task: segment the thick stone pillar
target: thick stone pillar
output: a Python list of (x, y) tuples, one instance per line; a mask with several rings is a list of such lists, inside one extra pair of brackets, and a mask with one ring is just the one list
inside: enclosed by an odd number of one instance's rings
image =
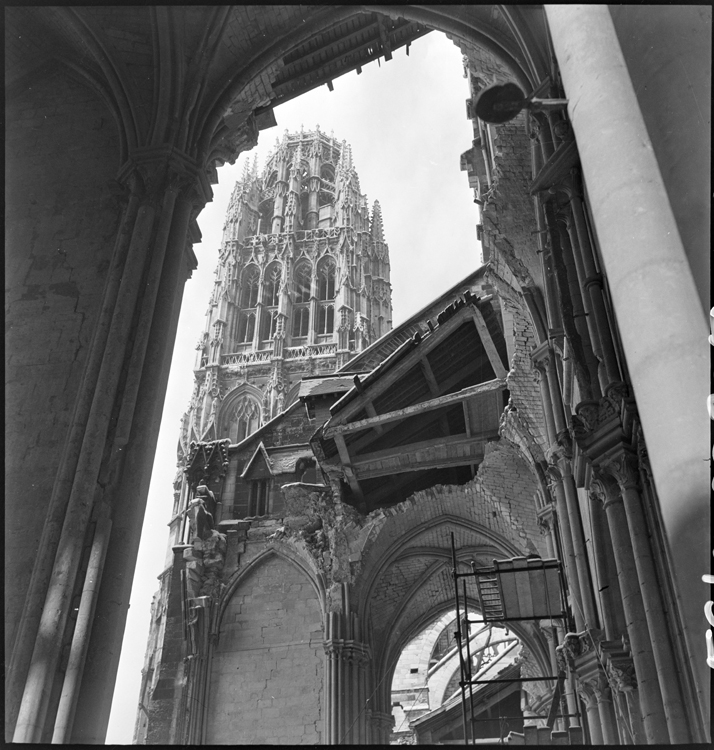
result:
[[(73, 590), (75, 586), (88, 522), (95, 502), (104, 494), (103, 489), (115, 476), (105, 458), (111, 462), (128, 438), (133, 419), (151, 325), (160, 288), (168, 240), (174, 218), (175, 204), (181, 188), (181, 174), (191, 170), (191, 161), (168, 150), (137, 154), (125, 170), (140, 196), (119, 288), (108, 286), (106, 291), (114, 303), (106, 321), (108, 328), (106, 336), (94, 337), (102, 348), (101, 361), (85, 423), (78, 430), (78, 452), (72, 460), (73, 472), (67, 478), (66, 486), (56, 489), (66, 497), (65, 514), (39, 625), (44, 637), (36, 641), (25, 684), (14, 739), (19, 742), (38, 742), (41, 737)], [(121, 404), (119, 415), (113, 414), (117, 398)], [(61, 466), (57, 479), (62, 480), (64, 473)]]
[(704, 406), (708, 388), (707, 326), (705, 316), (655, 155), (607, 5), (545, 5), (545, 10), (579, 152), (598, 241), (647, 443), (673, 563), (692, 671), (698, 681), (701, 715), (709, 715), (709, 684), (703, 614), (707, 593), (700, 580), (709, 563), (709, 424)]
[(670, 636), (667, 625), (667, 620), (653, 561), (648, 529), (644, 516), (639, 488), (639, 476), (637, 456), (624, 454), (609, 468), (618, 483), (622, 496), (642, 599), (661, 691), (663, 707), (672, 744), (689, 744), (692, 740), (688, 728)]
[(371, 716), (372, 728), (372, 744), (389, 745), (390, 734), (394, 724), (394, 720), (392, 714), (373, 711)]
[(669, 743), (669, 736), (664, 714), (656, 668), (640, 590), (623, 501), (617, 489), (605, 480), (595, 479), (591, 487), (605, 507), (616, 562), (629, 642), (631, 646), (631, 657), (634, 664), (642, 719), (647, 740), (651, 743)]
[(191, 242), (199, 240), (192, 220), (207, 198), (208, 184), (197, 194), (194, 181), (181, 177), (182, 189), (176, 200), (173, 220), (149, 329), (135, 398), (122, 408), (114, 449), (103, 470), (107, 483), (105, 493), (114, 508), (112, 532), (82, 684), (72, 738), (74, 742), (102, 743), (107, 725), (127, 614), (146, 501), (160, 425), (184, 286), (196, 264)]

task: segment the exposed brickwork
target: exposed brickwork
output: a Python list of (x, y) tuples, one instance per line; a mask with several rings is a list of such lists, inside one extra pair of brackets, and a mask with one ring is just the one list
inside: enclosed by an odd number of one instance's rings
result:
[(502, 418), (500, 431), (501, 435), (520, 447), (523, 455), (533, 461), (543, 461), (547, 444), (542, 403), (530, 356), (538, 342), (524, 300), (494, 272), (490, 271), (486, 274), (498, 291), (501, 303), (507, 312), (507, 317), (512, 325), (512, 334), (514, 342), (514, 353), (507, 378), (507, 383), (510, 393), (510, 400)]
[(207, 719), (209, 729), (206, 742), (214, 744), (319, 744), (322, 736), (322, 689), (324, 663), (322, 614), (314, 587), (295, 566), (279, 557), (272, 557), (247, 576), (234, 593), (223, 616), (218, 643), (215, 647)]
[[(111, 114), (92, 92), (59, 74), (35, 83), (8, 103), (6, 133), (6, 209), (5, 302), (6, 324), (6, 487), (23, 502), (11, 507), (6, 516), (5, 579), (13, 581), (13, 591), (26, 592), (48, 504), (82, 376), (85, 359), (99, 311), (105, 277), (116, 237), (118, 209), (108, 184), (116, 176), (118, 154), (115, 125)], [(6, 597), (5, 625), (8, 648), (12, 645), (22, 598)], [(44, 167), (49, 160), (55, 166), (49, 174)]]

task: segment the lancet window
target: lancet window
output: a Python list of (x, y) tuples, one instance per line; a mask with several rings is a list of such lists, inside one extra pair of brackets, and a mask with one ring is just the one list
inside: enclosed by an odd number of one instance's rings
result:
[(246, 311), (240, 312), (237, 331), (236, 342), (240, 344), (252, 342), (255, 330), (255, 324), (256, 316), (254, 312)]
[(257, 266), (251, 265), (244, 270), (243, 275), (241, 289), (241, 305), (244, 310), (256, 307), (258, 299), (260, 272)]
[(263, 304), (267, 307), (277, 307), (279, 303), (280, 290), (282, 270), (278, 263), (273, 263), (266, 269), (264, 281)]
[(296, 267), (294, 273), (294, 303), (298, 304), (309, 302), (311, 287), (311, 269), (310, 264), (306, 261), (302, 261)]
[(336, 287), (336, 266), (335, 262), (332, 258), (328, 257), (320, 261), (318, 268), (318, 295), (319, 305), (318, 312), (317, 333), (322, 335), (334, 333), (334, 302)]
[(310, 263), (306, 261), (301, 261), (296, 266), (294, 273), (294, 293), (293, 310), (292, 333), (292, 337), (303, 337), (307, 336), (310, 328), (310, 311), (309, 307), (311, 292), (311, 278), (312, 276)]
[(292, 337), (304, 337), (308, 335), (309, 327), (309, 307), (305, 306), (294, 308), (293, 315), (293, 322)]

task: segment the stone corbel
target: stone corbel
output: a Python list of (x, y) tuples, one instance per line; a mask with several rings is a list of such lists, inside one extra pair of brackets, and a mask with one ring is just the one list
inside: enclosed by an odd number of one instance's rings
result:
[(601, 652), (605, 666), (609, 684), (613, 692), (627, 693), (637, 690), (637, 682), (635, 668), (632, 658), (623, 641), (603, 641), (600, 645)]

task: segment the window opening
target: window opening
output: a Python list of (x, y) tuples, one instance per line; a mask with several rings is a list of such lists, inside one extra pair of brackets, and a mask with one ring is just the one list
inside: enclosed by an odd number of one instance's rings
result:
[(243, 279), (241, 300), (243, 308), (253, 308), (257, 305), (260, 274), (259, 269), (255, 266), (251, 264), (244, 272)]
[(249, 512), (248, 516), (261, 516), (267, 514), (268, 485), (269, 480), (263, 479), (250, 482)]

